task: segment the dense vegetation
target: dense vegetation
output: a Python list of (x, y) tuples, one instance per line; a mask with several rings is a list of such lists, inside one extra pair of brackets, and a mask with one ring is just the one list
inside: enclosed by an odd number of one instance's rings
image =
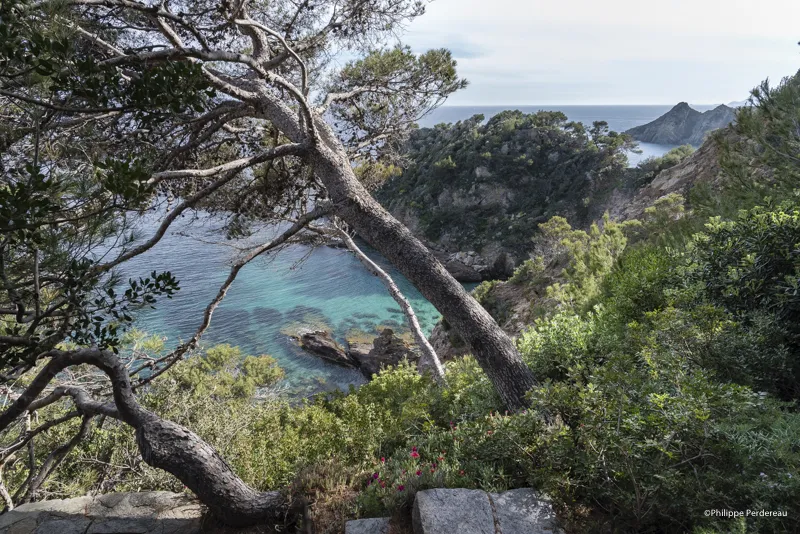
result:
[[(416, 491), (430, 487), (479, 487), (491, 490), (532, 485), (550, 494), (572, 531), (788, 532), (795, 528), (800, 508), (800, 346), (798, 328), (800, 305), (800, 210), (795, 167), (764, 150), (751, 157), (731, 160), (729, 176), (770, 174), (772, 181), (756, 185), (761, 193), (795, 191), (778, 201), (756, 195), (741, 196), (741, 180), (729, 182), (712, 203), (685, 212), (683, 198), (674, 195), (656, 204), (644, 220), (618, 223), (606, 219), (588, 231), (574, 230), (564, 217), (550, 219), (537, 238), (548, 256), (526, 262), (509, 282), (521, 288), (538, 283), (546, 264), (557, 258), (563, 269), (559, 284), (550, 285), (548, 304), (517, 342), (520, 351), (540, 382), (529, 394), (534, 410), (508, 414), (482, 371), (471, 357), (449, 363), (446, 386), (440, 387), (408, 365), (385, 371), (360, 389), (293, 406), (274, 398), (252, 403), (255, 384), (271, 384), (280, 376), (271, 359), (251, 358), (236, 366), (243, 356), (229, 346), (208, 350), (206, 357), (185, 361), (151, 386), (143, 402), (156, 411), (190, 427), (219, 448), (245, 480), (257, 488), (278, 488), (290, 483), (293, 497), (307, 501), (319, 532), (338, 532), (345, 518), (407, 512)], [(48, 496), (74, 495), (90, 489), (161, 488), (182, 489), (174, 479), (139, 461), (132, 437), (127, 427), (111, 421), (71, 458), (46, 488)], [(782, 511), (786, 516), (730, 519), (703, 515), (709, 509)], [(800, 79), (794, 78), (764, 93), (766, 109), (798, 89)], [(760, 112), (760, 106), (742, 111), (768, 131), (789, 117)], [(159, 354), (156, 341), (127, 338), (127, 350)], [(760, 142), (740, 127), (742, 146)], [(734, 216), (708, 216), (722, 204)], [(56, 444), (67, 434), (47, 436)]]
[(562, 112), (542, 112), (527, 114), (516, 111), (504, 111), (483, 124), (484, 116), (478, 115), (455, 124), (441, 124), (431, 129), (421, 129), (413, 133), (406, 146), (408, 163), (400, 175), (389, 179), (379, 192), (378, 197), (393, 213), (405, 213), (404, 218), (418, 220), (417, 231), (431, 241), (440, 241), (459, 250), (480, 250), (490, 242), (521, 256), (528, 252), (531, 237), (537, 230), (537, 226), (554, 215), (567, 215), (582, 226), (603, 212), (596, 213), (599, 197), (605, 196), (623, 175), (627, 165), (624, 150), (633, 146), (630, 137), (608, 130), (607, 123), (599, 122), (588, 128), (581, 123), (569, 122)]

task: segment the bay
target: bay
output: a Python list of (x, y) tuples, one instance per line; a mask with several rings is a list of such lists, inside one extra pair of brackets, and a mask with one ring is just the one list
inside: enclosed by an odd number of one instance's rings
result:
[[(212, 322), (201, 343), (206, 346), (221, 343), (236, 345), (250, 355), (268, 354), (276, 358), (287, 374), (281, 386), (293, 394), (306, 394), (315, 391), (346, 388), (364, 382), (359, 372), (329, 364), (300, 350), (288, 334), (300, 328), (316, 327), (329, 330), (341, 342), (351, 335), (368, 341), (384, 326), (401, 332), (406, 329), (402, 312), (377, 278), (369, 274), (346, 249), (292, 245), (275, 254), (256, 260), (244, 268), (213, 316)], [(136, 325), (140, 330), (164, 337), (169, 346), (191, 337), (201, 322), (204, 309), (214, 297), (229, 271), (230, 263), (239, 253), (231, 245), (242, 243), (227, 242), (216, 230), (218, 225), (213, 218), (201, 214), (195, 218), (180, 219), (153, 249), (125, 264), (123, 275), (129, 277), (147, 276), (151, 271), (171, 271), (180, 281), (181, 289), (174, 298), (159, 301), (155, 309), (140, 310)], [(672, 106), (524, 106), (516, 108), (527, 113), (543, 110), (561, 110), (571, 119), (589, 124), (596, 120), (606, 120), (612, 130), (620, 131), (651, 121), (669, 110)], [(412, 304), (427, 334), (441, 317), (409, 282), (375, 251), (362, 243), (368, 255), (392, 275)], [(508, 107), (488, 106), (445, 106), (436, 110), (421, 121), (423, 127), (466, 119), (481, 112), (486, 119)], [(631, 161), (664, 154), (672, 146), (641, 144), (642, 155), (631, 155)], [(146, 239), (161, 221), (155, 213), (142, 221), (140, 231)], [(255, 237), (265, 243), (275, 229), (262, 231)]]

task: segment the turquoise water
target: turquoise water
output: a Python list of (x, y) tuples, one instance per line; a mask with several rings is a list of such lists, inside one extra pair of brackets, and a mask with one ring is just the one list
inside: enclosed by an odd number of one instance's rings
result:
[[(369, 274), (348, 250), (324, 246), (316, 248), (295, 245), (255, 260), (242, 269), (227, 295), (212, 317), (212, 323), (202, 340), (204, 344), (227, 343), (239, 346), (249, 354), (268, 354), (276, 357), (288, 376), (284, 387), (308, 390), (341, 388), (364, 381), (359, 372), (332, 365), (302, 351), (288, 335), (300, 326), (328, 329), (341, 343), (349, 333), (362, 332), (374, 337), (380, 327), (390, 327), (397, 331), (406, 331), (404, 316), (379, 279)], [(238, 255), (229, 242), (212, 245), (209, 241), (224, 241), (223, 237), (214, 231), (213, 219), (203, 217), (191, 222), (181, 221), (150, 251), (126, 264), (123, 274), (130, 277), (147, 275), (153, 270), (169, 270), (179, 279), (181, 288), (174, 298), (159, 301), (155, 310), (147, 309), (140, 312), (136, 325), (140, 330), (167, 337), (172, 344), (192, 336), (201, 322), (205, 307), (213, 299), (228, 273), (231, 260)], [(441, 316), (410, 283), (373, 250), (362, 243), (363, 249), (379, 264), (391, 274), (414, 308), (424, 330), (428, 334)], [(156, 216), (142, 227), (143, 233), (155, 227)], [(269, 239), (269, 232), (262, 232), (259, 237), (266, 243)]]
[[(300, 326), (326, 328), (342, 343), (349, 333), (360, 332), (368, 338), (374, 336), (379, 328), (388, 326), (400, 331), (405, 329), (404, 317), (379, 280), (367, 272), (347, 250), (327, 247), (312, 248), (295, 245), (254, 261), (243, 269), (222, 303), (214, 313), (211, 325), (202, 340), (204, 344), (227, 343), (237, 345), (250, 354), (271, 354), (287, 372), (284, 387), (304, 392), (343, 387), (364, 382), (359, 372), (329, 364), (300, 350), (288, 335)], [(238, 252), (223, 237), (214, 231), (214, 219), (202, 216), (196, 219), (180, 219), (157, 246), (147, 253), (125, 264), (124, 275), (132, 277), (145, 276), (153, 270), (170, 270), (179, 280), (182, 288), (173, 299), (160, 301), (155, 310), (146, 309), (140, 313), (137, 327), (149, 333), (165, 336), (172, 345), (193, 335), (201, 321), (204, 309), (214, 297), (228, 273), (231, 261)], [(589, 123), (595, 120), (607, 120), (613, 130), (622, 130), (651, 121), (669, 110), (670, 106), (562, 106), (562, 110), (573, 120)], [(365, 251), (391, 274), (413, 306), (425, 331), (430, 332), (440, 315), (410, 283), (373, 250), (364, 245)], [(443, 107), (421, 122), (427, 126), (446, 121), (457, 121), (482, 112), (488, 117), (504, 108)], [(645, 145), (642, 156), (663, 154), (672, 147)], [(150, 235), (159, 221), (154, 214), (143, 223), (142, 236)], [(560, 108), (531, 106), (522, 108), (525, 112)], [(269, 231), (257, 235), (263, 243), (269, 240)]]

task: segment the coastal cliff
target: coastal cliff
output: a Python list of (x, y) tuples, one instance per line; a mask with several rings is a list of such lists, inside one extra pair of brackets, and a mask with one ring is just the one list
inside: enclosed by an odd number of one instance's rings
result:
[(602, 214), (603, 199), (626, 172), (627, 162), (624, 152), (632, 143), (629, 137), (609, 131), (605, 123), (595, 123), (591, 128), (568, 120), (561, 112), (522, 113), (518, 111), (505, 111), (493, 117), (484, 125), (481, 114), (457, 123), (421, 129), (413, 133), (407, 145), (409, 164), (401, 175), (388, 180), (377, 194), (377, 198), (414, 233), (424, 241), (459, 280), (469, 282), (508, 277), (530, 251), (539, 224), (556, 215), (564, 215), (579, 223), (587, 223)]
[(638, 141), (650, 143), (679, 145), (688, 144), (695, 146), (701, 145), (707, 133), (726, 126), (735, 120), (735, 109), (725, 105), (721, 105), (711, 110), (702, 113), (692, 108), (685, 102), (681, 102), (674, 107), (666, 114), (651, 122), (628, 130), (624, 132)]
[[(668, 205), (673, 199), (688, 198), (691, 188), (703, 184), (717, 190), (721, 180), (720, 151), (718, 142), (709, 138), (697, 151), (685, 156), (679, 161), (661, 168), (652, 177), (645, 172), (648, 164), (629, 170), (628, 177), (632, 181), (647, 179), (637, 187), (614, 187), (599, 208), (609, 215), (609, 220), (621, 222), (635, 220), (648, 221), (648, 208), (655, 205)], [(544, 264), (537, 264), (531, 260), (521, 265), (507, 281), (496, 280), (482, 283), (473, 293), (482, 305), (509, 335), (516, 337), (540, 315), (549, 309), (554, 309), (556, 303), (547, 289), (564, 281), (564, 274), (567, 264), (563, 257), (550, 255), (532, 240), (530, 257), (543, 254), (548, 257)], [(466, 354), (468, 350), (464, 343), (444, 321), (440, 321), (431, 333), (430, 340), (441, 359), (448, 360)], [(660, 160), (670, 160), (669, 155), (654, 160), (649, 163), (658, 167)], [(732, 132), (728, 129), (725, 134), (732, 137)]]

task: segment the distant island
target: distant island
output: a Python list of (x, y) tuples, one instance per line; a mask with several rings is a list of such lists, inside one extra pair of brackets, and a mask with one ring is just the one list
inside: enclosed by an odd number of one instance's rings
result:
[(650, 143), (679, 145), (683, 144), (700, 145), (708, 132), (724, 127), (735, 120), (735, 109), (725, 105), (721, 105), (711, 110), (702, 113), (690, 107), (688, 103), (682, 101), (664, 115), (647, 124), (629, 129), (625, 132), (638, 141)]

